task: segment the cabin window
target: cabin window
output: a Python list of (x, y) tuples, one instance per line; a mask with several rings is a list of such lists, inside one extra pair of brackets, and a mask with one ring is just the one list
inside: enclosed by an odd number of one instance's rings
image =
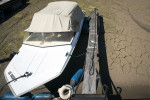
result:
[(56, 32), (42, 33), (26, 32), (25, 33), (24, 38), (24, 42), (22, 43), (26, 44), (38, 46), (53, 46), (60, 45), (71, 44), (72, 40), (74, 36), (74, 32)]

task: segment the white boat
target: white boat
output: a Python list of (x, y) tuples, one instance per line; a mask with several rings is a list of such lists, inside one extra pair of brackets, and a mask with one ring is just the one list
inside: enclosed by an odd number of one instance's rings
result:
[(45, 8), (38, 12), (34, 14), (31, 24), (28, 29), (25, 30), (24, 42), (18, 52), (13, 58), (5, 70), (4, 73), (6, 81), (8, 82), (23, 75), (27, 72), (32, 73), (29, 77), (23, 77), (16, 80), (10, 83), (9, 86), (11, 90), (16, 97), (20, 96), (46, 83), (54, 79), (60, 75), (64, 70), (70, 58), (70, 56), (66, 54), (72, 54), (76, 45), (81, 32), (82, 27), (84, 19), (84, 13), (80, 8), (76, 2), (63, 1), (59, 1), (57, 2), (53, 2), (48, 4)]

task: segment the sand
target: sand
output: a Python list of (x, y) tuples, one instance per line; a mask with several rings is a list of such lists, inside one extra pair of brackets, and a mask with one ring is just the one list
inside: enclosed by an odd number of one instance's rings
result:
[[(104, 20), (105, 38), (106, 51), (107, 55), (108, 67), (111, 78), (115, 85), (122, 88), (122, 95), (121, 93), (122, 98), (134, 98), (132, 99), (141, 98), (150, 98), (150, 1), (148, 0), (86, 0), (82, 1), (80, 0), (76, 0), (79, 4), (80, 7), (86, 11), (88, 16), (90, 11), (94, 8), (98, 8), (99, 14), (102, 15)], [(53, 0), (30, 0), (28, 5), (27, 5), (15, 13), (12, 14), (7, 20), (0, 24), (0, 59), (8, 57), (11, 51), (17, 51), (20, 47), (22, 42), (23, 36), (23, 32), (30, 24), (33, 14), (46, 6), (48, 2)], [(8, 63), (0, 64), (0, 87), (6, 82), (4, 78), (3, 72)], [(10, 90), (6, 87), (2, 94)]]

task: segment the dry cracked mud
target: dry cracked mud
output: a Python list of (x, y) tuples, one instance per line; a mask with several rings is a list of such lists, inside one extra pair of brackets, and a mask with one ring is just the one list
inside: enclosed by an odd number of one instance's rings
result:
[[(150, 33), (150, 20), (148, 17), (150, 13), (150, 12), (148, 12), (150, 9), (150, 2), (145, 0), (145, 1), (138, 0), (136, 1), (132, 0), (131, 2), (130, 0), (122, 1), (111, 0), (111, 5), (109, 5), (109, 8), (114, 15), (114, 19), (104, 18), (104, 22), (107, 24), (113, 23), (112, 24), (111, 28), (105, 28), (105, 38), (107, 52), (107, 56), (110, 75), (112, 79), (116, 84), (118, 86), (122, 87), (123, 91), (122, 94), (123, 98), (150, 98), (150, 84)], [(105, 23), (104, 26), (105, 27)]]

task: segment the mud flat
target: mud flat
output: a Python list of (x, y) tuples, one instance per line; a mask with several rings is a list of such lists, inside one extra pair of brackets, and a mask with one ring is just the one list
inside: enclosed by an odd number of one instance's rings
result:
[[(150, 0), (123, 0), (125, 1), (117, 0), (86, 0), (82, 1), (80, 0), (76, 0), (81, 8), (86, 10), (87, 16), (91, 10), (96, 7), (100, 13), (103, 17), (105, 33), (105, 41), (107, 57), (109, 71), (111, 78), (116, 86), (122, 87), (122, 98), (128, 98), (132, 99), (141, 98), (150, 98)], [(30, 0), (29, 5), (19, 12), (17, 13), (6, 21), (0, 24), (0, 59), (7, 57), (11, 51), (17, 51), (21, 45), (23, 37), (24, 31), (30, 24), (33, 14), (46, 6), (50, 2), (55, 0)], [(4, 70), (8, 63), (4, 63), (0, 65), (0, 87), (6, 82), (3, 75)], [(10, 90), (6, 87), (2, 94)]]
[[(122, 87), (122, 97), (125, 98), (150, 98), (150, 25), (150, 21), (149, 16), (150, 18), (150, 12), (148, 12), (150, 8), (150, 1), (146, 0), (142, 1), (143, 0), (136, 0), (138, 1), (132, 0), (133, 1), (127, 0), (125, 1), (113, 0), (106, 4), (108, 7), (110, 17), (104, 17), (105, 37), (107, 56), (110, 75), (112, 79), (116, 85)], [(111, 4), (113, 5), (108, 5)]]

